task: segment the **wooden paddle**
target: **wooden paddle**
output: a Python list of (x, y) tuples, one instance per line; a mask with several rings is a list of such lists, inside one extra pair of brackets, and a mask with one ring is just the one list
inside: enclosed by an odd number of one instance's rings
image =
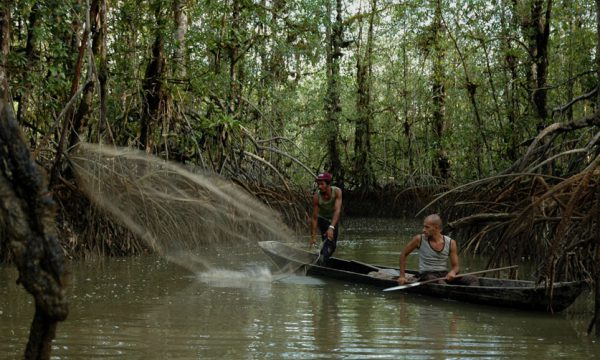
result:
[[(392, 287), (386, 288), (382, 291), (391, 291), (400, 290), (417, 286), (429, 283), (431, 283), (446, 279), (446, 277), (437, 278), (428, 280), (409, 283)], [(461, 274), (456, 275), (455, 278), (463, 277), (469, 275), (475, 275), (489, 272), (493, 272), (518, 267), (518, 265), (510, 266), (492, 269), (478, 271), (469, 273)]]

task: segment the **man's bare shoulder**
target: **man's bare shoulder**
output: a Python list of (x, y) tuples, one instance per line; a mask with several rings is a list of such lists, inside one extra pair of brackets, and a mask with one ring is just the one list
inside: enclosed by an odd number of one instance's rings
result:
[(317, 192), (316, 191), (313, 195), (313, 203), (317, 203), (318, 205), (319, 200), (319, 196)]
[(421, 236), (423, 235), (419, 234), (418, 234), (413, 236), (408, 244), (409, 245), (413, 247), (417, 248), (420, 246)]

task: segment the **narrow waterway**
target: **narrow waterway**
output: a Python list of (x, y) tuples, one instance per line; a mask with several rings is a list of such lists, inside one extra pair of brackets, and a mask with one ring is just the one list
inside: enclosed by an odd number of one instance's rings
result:
[[(59, 327), (53, 350), (53, 359), (121, 358), (134, 359), (481, 359), (547, 359), (552, 358), (591, 359), (600, 354), (599, 340), (584, 334), (592, 313), (586, 313), (592, 302), (587, 292), (568, 310), (557, 315), (509, 310), (442, 300), (412, 294), (388, 293), (369, 287), (301, 276), (271, 275), (269, 261), (255, 244), (248, 244), (243, 253), (231, 254), (237, 258), (240, 267), (214, 270), (197, 275), (154, 256), (88, 261), (71, 265), (70, 316)], [(336, 255), (372, 263), (395, 265), (401, 249), (412, 233), (420, 231), (420, 222), (413, 221), (352, 219), (345, 221)], [(32, 299), (16, 284), (16, 269), (0, 265), (0, 359), (22, 358), (33, 310)], [(465, 266), (478, 266), (465, 258)]]

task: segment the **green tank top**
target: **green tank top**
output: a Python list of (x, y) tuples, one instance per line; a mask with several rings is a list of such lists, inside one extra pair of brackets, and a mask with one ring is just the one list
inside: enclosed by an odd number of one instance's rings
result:
[(319, 209), (318, 217), (323, 218), (331, 222), (333, 215), (335, 211), (335, 202), (337, 194), (336, 191), (337, 187), (331, 185), (332, 197), (326, 202), (322, 197), (321, 193), (318, 193)]

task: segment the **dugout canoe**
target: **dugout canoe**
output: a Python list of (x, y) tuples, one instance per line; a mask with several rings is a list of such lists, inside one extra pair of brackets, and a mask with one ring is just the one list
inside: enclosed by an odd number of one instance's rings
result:
[[(466, 286), (431, 283), (387, 293), (417, 293), (442, 298), (486, 305), (547, 312), (559, 312), (571, 305), (587, 286), (584, 281), (562, 282), (555, 282), (551, 290), (532, 281), (479, 277), (480, 286)], [(367, 284), (383, 289), (398, 285), (393, 275), (399, 270), (391, 267), (367, 264), (363, 262), (332, 257), (326, 267), (318, 264), (318, 254), (276, 241), (258, 242), (262, 250), (282, 272), (292, 271), (310, 276), (330, 278), (350, 283)], [(416, 274), (415, 270), (406, 270), (407, 274)]]

